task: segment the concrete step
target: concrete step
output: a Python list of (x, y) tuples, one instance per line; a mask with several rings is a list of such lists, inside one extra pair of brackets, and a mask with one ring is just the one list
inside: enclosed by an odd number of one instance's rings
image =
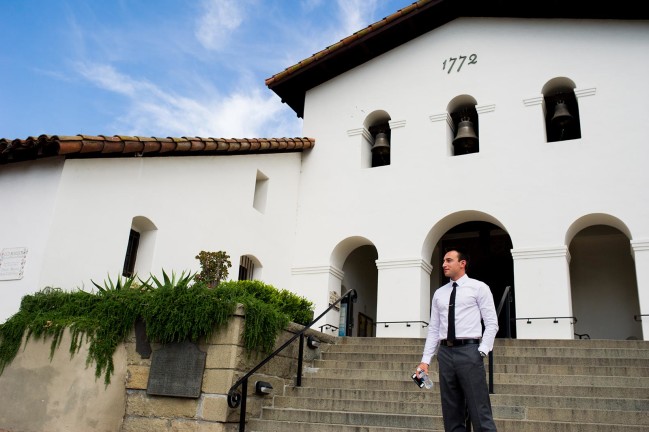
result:
[[(533, 347), (546, 347), (550, 346), (559, 347), (575, 347), (618, 348), (649, 349), (649, 341), (635, 340), (584, 339), (563, 339), (559, 340), (551, 339), (513, 339), (499, 338), (495, 340), (495, 347), (500, 347), (513, 346), (518, 348)], [(416, 346), (423, 348), (425, 342), (425, 338), (381, 338), (367, 337), (363, 338), (355, 337), (341, 337), (336, 339), (337, 343), (332, 346), (351, 345), (359, 345), (363, 346), (374, 345), (380, 345)]]
[[(500, 394), (496, 393), (491, 395), (492, 405), (561, 408), (594, 409), (631, 411), (635, 410), (649, 412), (649, 398), (580, 397), (557, 395)], [(439, 391), (436, 386), (431, 390), (425, 390), (416, 388), (406, 391), (398, 391), (386, 392), (381, 389), (373, 390), (346, 389), (336, 388), (291, 387), (286, 388), (283, 396), (276, 396), (276, 400), (284, 401), (277, 398), (310, 398), (323, 401), (328, 399), (351, 400), (364, 400), (380, 402), (387, 401), (398, 401), (402, 403), (415, 403), (434, 404), (440, 401)]]
[[(441, 404), (438, 396), (435, 402), (418, 400), (411, 402), (407, 402), (392, 400), (379, 400), (335, 399), (325, 399), (304, 397), (300, 398), (290, 397), (276, 397), (273, 402), (273, 408), (282, 408), (314, 410), (364, 412), (368, 413), (379, 412), (386, 414), (413, 414), (441, 416)], [(500, 418), (510, 418), (523, 419), (525, 415), (523, 406), (499, 405), (492, 405), (494, 416)]]
[[(649, 416), (646, 411), (605, 409), (593, 409), (593, 407), (572, 408), (560, 407), (535, 407), (523, 406), (519, 401), (519, 405), (499, 405), (499, 398), (493, 398), (492, 403), (493, 414), (495, 419), (511, 419), (549, 421), (580, 422), (633, 425), (649, 425)], [(421, 401), (407, 402), (393, 400), (389, 401), (346, 399), (325, 399), (309, 397), (276, 397), (273, 402), (273, 409), (293, 409), (315, 411), (334, 411), (367, 413), (380, 412), (384, 414), (401, 415), (407, 415), (416, 414), (421, 415), (442, 416), (440, 402)]]
[[(589, 373), (582, 369), (580, 374), (575, 374), (574, 370), (580, 368), (569, 368), (565, 367), (557, 368), (553, 371), (549, 370), (541, 371), (544, 373), (527, 373), (531, 371), (539, 372), (538, 367), (533, 367), (528, 370), (523, 366), (514, 368), (500, 367), (494, 367), (494, 382), (507, 383), (525, 382), (531, 384), (540, 383), (547, 384), (560, 383), (567, 384), (615, 386), (649, 387), (649, 377), (639, 375), (647, 372), (647, 367), (639, 370), (628, 368), (619, 368), (615, 374), (598, 374), (594, 372), (607, 372), (610, 368), (591, 368)], [(304, 377), (316, 376), (322, 378), (359, 379), (408, 380), (415, 371), (416, 365), (411, 364), (406, 368), (393, 370), (376, 368), (364, 368), (360, 369), (350, 368), (337, 369), (331, 368), (304, 368)], [(429, 373), (433, 381), (437, 381), (437, 367), (432, 367)], [(488, 371), (487, 365), (484, 372)]]
[[(649, 377), (649, 366), (645, 367), (648, 363), (645, 359), (637, 361), (638, 367), (618, 366), (595, 366), (575, 364), (574, 358), (562, 364), (541, 364), (537, 363), (525, 364), (502, 363), (500, 358), (494, 362), (494, 372), (499, 373), (547, 374), (578, 375), (611, 376), (626, 376)], [(412, 362), (384, 361), (337, 360), (336, 360), (315, 360), (312, 368), (320, 370), (332, 369), (337, 370), (362, 370), (367, 369), (375, 371), (384, 370), (392, 370), (409, 371), (418, 364)], [(486, 368), (489, 364), (488, 359), (485, 363)], [(507, 359), (515, 360), (514, 356)], [(434, 365), (433, 370), (438, 366)]]
[[(280, 431), (284, 432), (313, 431), (367, 431), (369, 426), (375, 428), (380, 427), (395, 431), (415, 430), (428, 431), (443, 431), (443, 421), (441, 416), (436, 415), (412, 414), (408, 415), (356, 412), (346, 411), (319, 411), (295, 409), (284, 409), (264, 408), (261, 419), (249, 421), (249, 429), (253, 431)], [(647, 427), (642, 425), (572, 421), (551, 420), (547, 421), (531, 419), (522, 420), (494, 418), (495, 422), (499, 432), (546, 432), (550, 431), (567, 432), (633, 432), (646, 431)], [(278, 429), (279, 425), (284, 425), (284, 429)], [(357, 429), (348, 429), (355, 426)]]
[[(649, 363), (648, 358), (618, 357), (593, 357), (589, 356), (579, 357), (535, 356), (523, 356), (518, 353), (515, 355), (496, 353), (493, 357), (494, 365), (501, 364), (531, 364), (554, 365), (573, 365), (603, 367), (646, 367)], [(337, 352), (327, 352), (322, 354), (322, 359), (329, 361), (352, 361), (361, 362), (365, 359), (371, 359), (371, 361), (386, 362), (408, 363), (416, 365), (421, 361), (421, 352), (417, 354), (407, 354), (395, 352), (389, 353), (375, 353), (371, 355), (364, 353), (347, 352), (343, 353)], [(433, 362), (437, 361), (433, 356)], [(484, 363), (488, 364), (488, 360)]]
[[(649, 349), (644, 349), (629, 347), (609, 347), (605, 348), (589, 346), (550, 346), (520, 347), (512, 345), (494, 348), (494, 357), (498, 358), (502, 356), (519, 357), (546, 357), (569, 358), (622, 358), (649, 359)], [(323, 358), (328, 359), (331, 354), (349, 353), (359, 357), (369, 354), (390, 354), (415, 355), (420, 358), (423, 350), (423, 345), (393, 345), (389, 344), (377, 345), (336, 344), (323, 349)]]
[(285, 421), (263, 420), (251, 420), (246, 431), (257, 432), (350, 432), (439, 432), (443, 432), (443, 428), (439, 429), (417, 429), (397, 427), (383, 427), (359, 425), (337, 425), (331, 424), (325, 425), (318, 423), (307, 423), (303, 422), (297, 423)]
[[(502, 374), (494, 374), (494, 393), (504, 393), (511, 391), (517, 387), (530, 389), (531, 394), (540, 394), (533, 392), (537, 388), (539, 392), (550, 391), (561, 391), (561, 395), (584, 396), (590, 396), (597, 392), (601, 392), (596, 396), (606, 396), (603, 392), (610, 392), (610, 397), (649, 397), (649, 386), (644, 382), (635, 382), (638, 378), (625, 380), (621, 377), (590, 377), (586, 376), (578, 377), (541, 376), (537, 375), (525, 376)], [(409, 376), (403, 379), (323, 377), (310, 374), (303, 376), (302, 385), (310, 387), (349, 388), (367, 389), (380, 388), (386, 390), (408, 390), (414, 385)], [(433, 373), (432, 377), (434, 383), (439, 382)], [(521, 390), (517, 390), (515, 394), (520, 394)], [(621, 383), (614, 381), (622, 379)]]
[[(494, 352), (494, 393), (491, 398), (495, 419), (499, 432), (626, 432), (649, 431), (649, 341), (561, 340), (519, 340), (497, 339)], [(322, 345), (320, 358), (305, 365), (301, 387), (288, 386), (276, 392), (271, 405), (263, 407), (260, 419), (248, 419), (248, 431), (255, 432), (409, 432), (443, 431), (436, 360), (431, 365), (431, 377), (435, 383), (432, 390), (418, 389), (409, 377), (420, 362), (424, 339), (378, 338), (338, 338), (334, 345)], [(484, 367), (488, 371), (488, 359)]]

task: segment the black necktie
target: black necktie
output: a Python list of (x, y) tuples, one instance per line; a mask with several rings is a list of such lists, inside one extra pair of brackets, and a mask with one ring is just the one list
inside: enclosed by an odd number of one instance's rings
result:
[(452, 283), (453, 288), (450, 297), (449, 303), (448, 322), (448, 327), (447, 340), (455, 340), (456, 337), (455, 332), (455, 304), (456, 292), (457, 282)]

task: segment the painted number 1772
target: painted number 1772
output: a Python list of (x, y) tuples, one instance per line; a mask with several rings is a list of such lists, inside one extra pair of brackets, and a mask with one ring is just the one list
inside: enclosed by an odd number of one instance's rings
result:
[(477, 64), (477, 54), (472, 54), (467, 57), (463, 55), (456, 57), (451, 57), (443, 61), (443, 70), (447, 70), (448, 75), (452, 72), (460, 72), (466, 61), (468, 61), (467, 65)]

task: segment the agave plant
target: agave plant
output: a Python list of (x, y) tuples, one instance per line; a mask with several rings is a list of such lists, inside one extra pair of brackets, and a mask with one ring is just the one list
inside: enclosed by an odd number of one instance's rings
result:
[(122, 276), (118, 274), (114, 284), (111, 278), (109, 273), (108, 275), (108, 281), (104, 280), (104, 285), (102, 286), (98, 284), (91, 279), (91, 281), (98, 289), (100, 293), (104, 293), (108, 291), (119, 291), (123, 289), (128, 289), (132, 288), (135, 281), (135, 276), (122, 278)]
[[(162, 269), (163, 280), (162, 281), (153, 274), (150, 275), (150, 278), (145, 281), (140, 280), (144, 286), (148, 287), (152, 289), (186, 288), (195, 277), (195, 273), (188, 272), (182, 271), (178, 278), (176, 274), (173, 270), (171, 277)], [(150, 283), (149, 280), (153, 280), (153, 284)]]

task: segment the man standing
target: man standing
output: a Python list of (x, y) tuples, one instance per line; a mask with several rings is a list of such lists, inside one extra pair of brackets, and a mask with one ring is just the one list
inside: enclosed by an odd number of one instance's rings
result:
[[(432, 300), (430, 322), (421, 362), (417, 369), (426, 373), (433, 355), (437, 354), (438, 360), (442, 411), (446, 432), (465, 432), (465, 415), (467, 407), (475, 432), (486, 432), (497, 431), (493, 418), (483, 359), (493, 348), (494, 340), (499, 327), (492, 294), (488, 286), (483, 282), (469, 278), (466, 272), (468, 261), (466, 254), (456, 248), (446, 250), (442, 266), (444, 275), (451, 280), (435, 292)], [(481, 319), (485, 323), (483, 335)]]

